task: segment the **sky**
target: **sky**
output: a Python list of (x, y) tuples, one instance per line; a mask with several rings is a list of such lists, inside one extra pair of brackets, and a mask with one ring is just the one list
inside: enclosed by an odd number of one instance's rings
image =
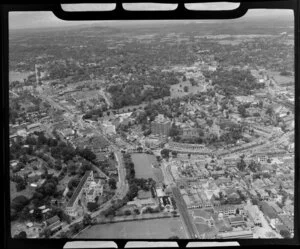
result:
[[(55, 16), (52, 12), (21, 12), (9, 12), (9, 29), (13, 30), (16, 29), (41, 28), (51, 28), (66, 26), (73, 26), (87, 24), (104, 24), (104, 21), (67, 21), (61, 20)], [(243, 17), (240, 19), (249, 18), (261, 18), (266, 16), (270, 17), (286, 19), (287, 18), (292, 18), (292, 10), (266, 10), (260, 9), (258, 10), (251, 10)], [(110, 10), (114, 8), (114, 4), (66, 4), (62, 7), (64, 11), (73, 11), (96, 10)], [(233, 9), (238, 7), (238, 4), (234, 3), (212, 3), (208, 4), (200, 3), (190, 4), (187, 8), (215, 10), (220, 9)], [(174, 9), (178, 5), (162, 4), (157, 5), (157, 4), (146, 3), (144, 4), (127, 4), (127, 6), (122, 6), (126, 9), (138, 10), (140, 9), (155, 10), (161, 10)], [(117, 23), (117, 21), (106, 21), (105, 24), (106, 25), (110, 23)], [(124, 22), (123, 20), (118, 22)]]

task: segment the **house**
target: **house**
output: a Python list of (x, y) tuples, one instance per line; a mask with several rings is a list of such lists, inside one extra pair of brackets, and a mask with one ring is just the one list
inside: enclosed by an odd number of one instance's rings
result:
[(292, 219), (287, 215), (281, 214), (283, 215), (279, 215), (279, 218), (280, 220), (283, 224), (284, 225), (287, 227), (288, 231), (292, 234), (294, 234), (294, 223), (293, 219)]
[(275, 227), (276, 227), (276, 231), (279, 233), (282, 231), (287, 230), (285, 231), (289, 231), (289, 229), (283, 224), (276, 224)]
[(283, 211), (276, 203), (272, 202), (268, 202), (269, 205), (274, 209), (277, 214), (283, 214)]
[(235, 227), (242, 226), (246, 225), (245, 221), (243, 217), (244, 216), (237, 215), (239, 216), (231, 217), (229, 218), (229, 222), (232, 227)]
[(173, 210), (172, 202), (170, 198), (171, 197), (165, 196), (162, 197), (161, 198), (160, 196), (159, 201), (162, 207), (166, 208), (167, 211), (169, 211)]
[(261, 209), (265, 216), (267, 220), (274, 229), (275, 227), (275, 226), (279, 221), (278, 215), (277, 214), (273, 208), (266, 202), (261, 202), (260, 207), (261, 205)]
[(56, 215), (49, 219), (44, 222), (45, 225), (47, 229), (48, 229), (52, 232), (54, 232), (60, 229), (62, 224), (61, 223), (60, 218)]
[(154, 199), (152, 198), (145, 199), (141, 199), (141, 200), (135, 197), (133, 201), (128, 202), (127, 205), (134, 205), (138, 207), (138, 208), (142, 208), (149, 207), (156, 208), (158, 205)]
[(34, 124), (27, 125), (27, 132), (29, 133), (38, 132), (42, 131), (42, 124), (40, 123), (32, 123)]
[(241, 205), (222, 205), (218, 207), (214, 207), (214, 211), (217, 215), (218, 214), (222, 213), (224, 217), (226, 217), (230, 215), (236, 215), (238, 213), (240, 215), (244, 215), (245, 212), (243, 206)]
[(40, 171), (35, 171), (31, 173), (28, 175), (28, 181), (29, 183), (33, 183), (37, 181), (41, 178), (41, 175), (44, 174)]
[(156, 194), (158, 198), (161, 197), (166, 196), (166, 195), (162, 188), (156, 188)]
[(252, 231), (248, 230), (243, 230), (241, 231), (235, 231), (219, 233), (217, 236), (217, 238), (224, 239), (248, 239), (253, 238), (253, 234)]
[(86, 191), (86, 198), (87, 202), (95, 202), (95, 198), (100, 195), (102, 194), (103, 190), (103, 185), (101, 183), (100, 179), (95, 179), (95, 180), (91, 182)]

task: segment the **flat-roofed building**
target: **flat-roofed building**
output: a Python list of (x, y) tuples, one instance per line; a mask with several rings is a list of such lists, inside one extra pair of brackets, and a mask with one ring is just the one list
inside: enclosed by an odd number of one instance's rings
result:
[(160, 135), (164, 136), (168, 136), (171, 128), (171, 122), (167, 119), (161, 114), (159, 114), (151, 124), (151, 128), (152, 134)]
[(101, 184), (100, 180), (96, 181), (94, 180), (93, 171), (87, 171), (81, 179), (80, 183), (79, 183), (74, 192), (72, 196), (68, 202), (66, 208), (66, 212), (69, 216), (73, 216), (73, 217), (77, 216), (78, 201), (79, 201), (83, 193), (87, 194), (86, 195), (86, 198), (88, 202), (93, 202), (96, 196), (102, 193), (103, 189), (103, 185)]
[(252, 231), (248, 230), (244, 230), (242, 231), (235, 231), (219, 233), (217, 236), (217, 238), (226, 239), (246, 239), (253, 238), (253, 234)]
[(27, 131), (28, 133), (32, 133), (36, 131), (37, 132), (39, 132), (43, 130), (42, 128), (42, 124), (40, 123), (32, 123), (34, 124), (27, 125)]
[(246, 224), (244, 219), (243, 216), (234, 216), (236, 217), (231, 217), (229, 218), (229, 222), (232, 227), (244, 226)]

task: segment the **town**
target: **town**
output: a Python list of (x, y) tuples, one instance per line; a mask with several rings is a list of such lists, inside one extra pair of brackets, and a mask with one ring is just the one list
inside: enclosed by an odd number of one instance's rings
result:
[(273, 238), (292, 238), (294, 234), (294, 138), (295, 102), (294, 61), (294, 39), (293, 30), (288, 22), (280, 26), (264, 24), (266, 33), (259, 34), (255, 28), (240, 28), (223, 35), (207, 31), (227, 24), (207, 24), (207, 29), (195, 23), (149, 27), (145, 26), (113, 27), (91, 26), (63, 31), (57, 30), (10, 33), (10, 53), (9, 114), (11, 234), (14, 238), (135, 238), (192, 239)]

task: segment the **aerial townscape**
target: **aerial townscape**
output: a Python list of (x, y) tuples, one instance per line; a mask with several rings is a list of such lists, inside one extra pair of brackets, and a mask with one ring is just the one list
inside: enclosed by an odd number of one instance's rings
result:
[(294, 32), (292, 19), (260, 22), (254, 18), (246, 22), (232, 21), (200, 23), (195, 21), (153, 22), (120, 22), (46, 29), (10, 30), (9, 43), (9, 149), (11, 236), (15, 238), (146, 239), (179, 239), (292, 238), (294, 234), (294, 102), (295, 92), (294, 69)]

